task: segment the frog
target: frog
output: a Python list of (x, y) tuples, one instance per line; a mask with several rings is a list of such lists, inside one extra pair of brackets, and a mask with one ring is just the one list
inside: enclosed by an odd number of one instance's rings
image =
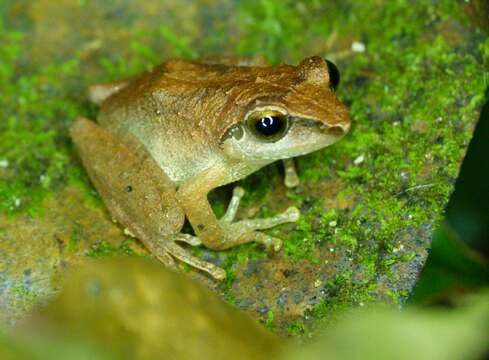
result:
[[(272, 252), (279, 251), (283, 241), (262, 231), (286, 223), (293, 223), (299, 219), (300, 211), (292, 206), (277, 215), (266, 218), (235, 220), (244, 189), (236, 185), (224, 216), (217, 218), (209, 202), (208, 195), (213, 189), (236, 182), (278, 160), (285, 162), (285, 185), (291, 187), (299, 185), (293, 158), (333, 145), (351, 129), (348, 108), (337, 98), (336, 91), (340, 78), (338, 68), (330, 61), (320, 56), (311, 56), (296, 65), (236, 60), (193, 60), (171, 59), (149, 71), (130, 79), (94, 85), (89, 88), (89, 99), (100, 107), (95, 121), (84, 117), (77, 118), (70, 127), (70, 135), (89, 177), (113, 219), (123, 227), (126, 233), (140, 240), (153, 256), (168, 267), (177, 268), (183, 263), (206, 273), (217, 280), (223, 280), (227, 274), (221, 267), (192, 255), (188, 246), (202, 246), (218, 251), (254, 241)], [(182, 232), (186, 218), (195, 234)]]

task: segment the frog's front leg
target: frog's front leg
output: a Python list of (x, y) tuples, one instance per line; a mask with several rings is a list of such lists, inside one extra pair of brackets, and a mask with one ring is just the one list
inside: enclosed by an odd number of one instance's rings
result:
[(299, 185), (299, 178), (297, 174), (295, 163), (293, 158), (291, 158), (283, 160), (284, 172), (284, 184), (285, 184), (287, 188), (291, 188), (295, 187)]
[(257, 231), (270, 228), (284, 223), (297, 221), (300, 211), (294, 207), (288, 208), (285, 212), (270, 218), (261, 219), (234, 221), (239, 202), (244, 193), (243, 189), (239, 187), (235, 189), (227, 211), (219, 221), (215, 216), (206, 196), (213, 189), (226, 183), (226, 169), (214, 168), (196, 176), (181, 186), (177, 192), (177, 198), (194, 230), (203, 244), (212, 249), (226, 249), (244, 243), (255, 241), (277, 250), (281, 247), (281, 240)]

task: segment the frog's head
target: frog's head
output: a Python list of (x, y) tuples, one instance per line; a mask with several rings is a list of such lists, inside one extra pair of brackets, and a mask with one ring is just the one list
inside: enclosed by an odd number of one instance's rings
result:
[(265, 68), (249, 83), (243, 85), (235, 92), (239, 94), (233, 98), (234, 109), (241, 108), (240, 112), (232, 115), (241, 117), (226, 129), (221, 139), (221, 145), (224, 152), (232, 158), (265, 163), (306, 154), (330, 145), (336, 142), (348, 132), (350, 124), (347, 108), (336, 97), (335, 90), (339, 83), (339, 72), (334, 64), (320, 57), (314, 57), (303, 60), (298, 66), (285, 65)]

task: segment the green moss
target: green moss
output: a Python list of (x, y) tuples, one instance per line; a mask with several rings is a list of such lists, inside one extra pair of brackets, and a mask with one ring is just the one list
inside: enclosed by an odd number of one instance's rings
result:
[(35, 305), (38, 300), (38, 298), (37, 294), (26, 286), (24, 285), (18, 285), (11, 288), (10, 291), (17, 299), (20, 303), (22, 303), (24, 307), (28, 308), (34, 305)]
[(283, 251), (286, 256), (290, 256), (297, 260), (310, 257), (315, 247), (316, 238), (312, 231), (312, 225), (307, 218), (303, 216), (297, 221), (295, 229), (290, 238), (286, 239), (284, 243), (284, 247)]
[(375, 301), (375, 292), (376, 286), (371, 282), (366, 282), (356, 281), (352, 276), (353, 272), (345, 272), (328, 281), (323, 290), (326, 295), (322, 301), (316, 305), (310, 310), (306, 312), (306, 317), (311, 317), (315, 319), (323, 319), (327, 322), (333, 321), (339, 317), (345, 311), (355, 306), (364, 306)]
[(5, 165), (0, 171), (0, 211), (10, 213), (30, 210), (34, 213), (38, 212), (39, 201), (66, 181), (73, 167), (70, 158), (71, 149), (66, 140), (66, 129), (72, 119), (83, 113), (81, 100), (71, 98), (66, 88), (70, 83), (70, 78), (75, 78), (80, 73), (78, 60), (72, 60), (43, 67), (33, 74), (19, 68), (19, 62), (23, 61), (25, 38), (21, 33), (14, 31), (7, 31), (0, 21), (0, 56), (3, 60), (0, 64), (0, 105), (3, 109), (0, 130), (2, 137), (0, 144), (0, 158)]
[(135, 255), (135, 252), (132, 250), (131, 245), (135, 240), (130, 239), (126, 239), (116, 246), (103, 240), (97, 242), (91, 247), (87, 253), (87, 256), (93, 258), (100, 258), (112, 256), (130, 256)]
[(275, 329), (275, 325), (274, 322), (275, 318), (273, 310), (269, 310), (267, 313), (267, 315), (266, 319), (263, 323), (263, 325), (267, 328), (272, 331)]
[(72, 230), (68, 243), (68, 247), (67, 247), (69, 251), (75, 251), (76, 248), (79, 241), (82, 230), (82, 228), (79, 224), (75, 224), (72, 229)]
[(306, 333), (306, 328), (304, 324), (301, 322), (297, 321), (295, 322), (291, 322), (287, 327), (287, 333), (291, 336), (297, 337), (302, 336)]

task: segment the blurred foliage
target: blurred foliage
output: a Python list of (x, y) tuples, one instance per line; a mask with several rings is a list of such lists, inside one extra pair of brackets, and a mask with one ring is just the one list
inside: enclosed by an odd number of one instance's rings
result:
[[(231, 353), (234, 359), (266, 359), (275, 355), (283, 345), (283, 340), (263, 328), (256, 322), (225, 302), (215, 293), (187, 277), (164, 268), (158, 262), (140, 258), (125, 258), (92, 261), (66, 278), (61, 292), (52, 302), (14, 330), (11, 338), (0, 343), (0, 359), (8, 359), (8, 354), (19, 354), (28, 359), (72, 359), (70, 352), (80, 358), (92, 351), (99, 359), (108, 357), (97, 350), (103, 349), (115, 359), (228, 359)], [(57, 344), (62, 344), (56, 353)], [(38, 346), (44, 342), (47, 347)]]
[(426, 309), (412, 308), (401, 312), (393, 309), (374, 307), (369, 309), (357, 310), (336, 324), (328, 328), (309, 346), (297, 349), (293, 354), (284, 357), (288, 360), (346, 359), (351, 360), (362, 359), (437, 360), (482, 359), (484, 355), (489, 354), (489, 293), (486, 293), (463, 301), (459, 308), (455, 310)]
[(69, 276), (61, 293), (44, 309), (8, 334), (0, 335), (0, 356), (2, 360), (33, 359), (190, 359), (274, 359), (278, 360), (363, 359), (411, 359), (424, 360), (477, 359), (489, 350), (489, 292), (457, 300), (457, 309), (408, 309), (401, 312), (391, 308), (374, 306), (356, 310), (344, 317), (337, 323), (326, 328), (311, 343), (303, 344), (281, 340), (230, 306), (208, 290), (184, 276), (165, 269), (152, 261), (132, 258), (95, 261)]

